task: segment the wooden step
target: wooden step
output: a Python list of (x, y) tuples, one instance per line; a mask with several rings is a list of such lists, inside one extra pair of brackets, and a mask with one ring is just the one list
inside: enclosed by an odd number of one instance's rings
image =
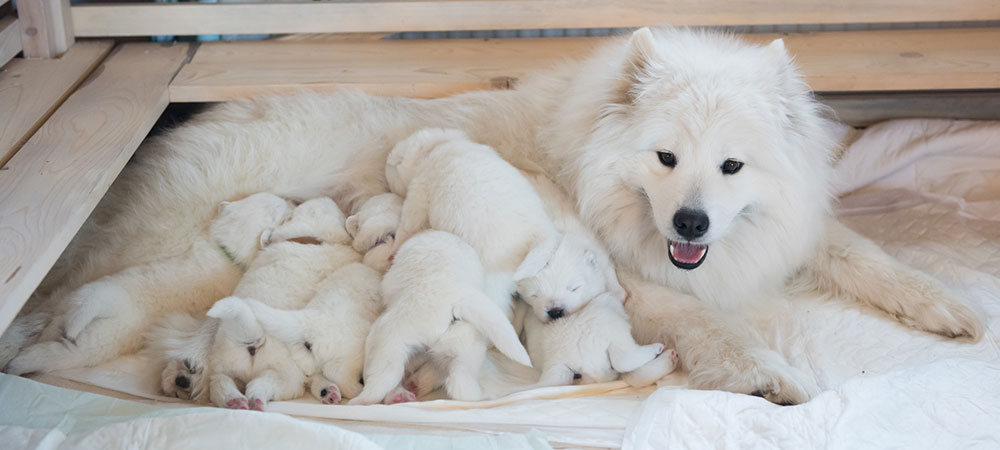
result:
[[(221, 101), (266, 93), (305, 90), (328, 91), (346, 88), (359, 88), (375, 94), (420, 97), (437, 97), (475, 89), (505, 88), (527, 75), (543, 70), (565, 59), (586, 55), (602, 42), (602, 38), (550, 38), (536, 39), (449, 40), (344, 42), (295, 42), (275, 41), (203, 43), (191, 62), (182, 69), (170, 87), (171, 100), (177, 102)], [(1000, 88), (1000, 29), (995, 28), (958, 29), (746, 35), (747, 40), (763, 43), (782, 37), (815, 91), (836, 92), (990, 89)]]
[(116, 49), (88, 80), (61, 105), (0, 171), (0, 330), (7, 326), (71, 240), (168, 104), (167, 91), (168, 83), (187, 56), (187, 43), (168, 47), (152, 44), (125, 44)]

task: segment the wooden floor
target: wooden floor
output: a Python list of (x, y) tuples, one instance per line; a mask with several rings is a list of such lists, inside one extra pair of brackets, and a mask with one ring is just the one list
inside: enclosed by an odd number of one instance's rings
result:
[[(169, 102), (213, 102), (275, 92), (318, 91), (358, 88), (377, 94), (431, 98), (476, 89), (504, 89), (514, 86), (525, 77), (561, 61), (585, 55), (601, 42), (595, 38), (323, 42), (309, 40), (204, 43), (199, 46), (128, 43), (114, 47), (107, 41), (79, 42), (61, 59), (36, 61), (15, 58), (0, 70), (0, 323), (0, 330), (6, 327), (76, 233)], [(1000, 90), (1000, 29), (971, 29), (856, 32), (748, 36), (750, 40), (763, 43), (782, 36), (815, 91), (863, 94), (892, 91), (943, 91)], [(864, 95), (845, 102), (845, 111), (863, 109)], [(933, 113), (934, 102), (922, 103)]]

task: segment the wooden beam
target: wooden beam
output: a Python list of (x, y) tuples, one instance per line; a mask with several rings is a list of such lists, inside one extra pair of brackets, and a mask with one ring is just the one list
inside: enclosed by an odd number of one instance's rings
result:
[(71, 240), (167, 105), (167, 85), (187, 56), (187, 45), (125, 44), (117, 49), (78, 91), (73, 93), (0, 172), (0, 330), (7, 326)]
[(91, 41), (78, 43), (59, 59), (45, 60), (35, 60), (17, 59), (0, 70), (0, 104), (5, 105), (0, 110), (0, 167), (2, 167), (103, 59), (111, 49), (112, 45), (111, 41)]
[(820, 95), (819, 100), (834, 110), (838, 120), (855, 127), (864, 127), (884, 120), (902, 118), (931, 118), (965, 120), (1000, 120), (1000, 91), (980, 91), (962, 92), (908, 92)]
[(22, 51), (22, 46), (20, 36), (20, 26), (16, 18), (10, 16), (0, 18), (0, 66), (4, 66), (9, 61)]
[[(399, 95), (424, 98), (444, 96), (475, 89), (505, 88), (530, 74), (542, 71), (568, 58), (583, 57), (605, 41), (600, 38), (549, 38), (545, 39), (521, 39), (342, 42), (252, 42), (204, 43), (171, 85), (171, 100), (179, 102), (219, 101), (268, 93), (305, 90), (322, 91), (356, 88), (380, 95)], [(780, 35), (745, 35), (746, 39), (763, 44), (781, 36), (816, 91), (835, 92), (921, 90), (1000, 89), (1000, 28), (826, 33)]]
[(82, 5), (71, 8), (77, 36), (128, 36), (212, 34), (382, 32), (508, 29), (630, 27), (652, 25), (749, 25), (1000, 20), (1000, 2), (993, 0), (838, 0), (783, 0), (775, 1), (745, 0), (674, 0), (670, 1), (630, 0), (611, 1), (605, 0), (387, 0), (359, 2), (254, 3), (163, 3)]
[(20, 0), (17, 5), (18, 14), (21, 25), (21, 38), (25, 58), (55, 58), (68, 50), (75, 41), (69, 0)]

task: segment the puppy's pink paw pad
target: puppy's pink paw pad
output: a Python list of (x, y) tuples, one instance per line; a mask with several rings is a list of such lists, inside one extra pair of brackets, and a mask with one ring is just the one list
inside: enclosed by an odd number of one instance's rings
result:
[(263, 407), (264, 403), (261, 399), (254, 399), (250, 400), (249, 405), (250, 409), (256, 411), (263, 411)]
[(332, 384), (321, 390), (320, 395), (322, 403), (327, 404), (336, 404), (340, 402), (341, 398), (341, 393), (338, 386)]
[(408, 380), (410, 381), (405, 382), (403, 387), (407, 390), (411, 392), (417, 392), (419, 391), (418, 387), (419, 387), (417, 383), (412, 380)]
[(416, 400), (416, 395), (409, 391), (404, 391), (394, 395), (391, 399), (390, 404), (404, 403), (408, 402), (412, 402)]
[(237, 397), (227, 400), (226, 405), (227, 408), (232, 409), (245, 410), (249, 409), (248, 399), (242, 398)]
[(668, 357), (672, 362), (676, 364), (679, 360), (679, 354), (673, 349), (671, 349), (666, 352)]

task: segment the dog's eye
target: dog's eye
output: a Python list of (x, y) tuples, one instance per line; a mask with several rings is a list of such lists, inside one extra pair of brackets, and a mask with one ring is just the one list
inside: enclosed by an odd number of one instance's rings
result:
[(675, 167), (677, 163), (676, 158), (674, 154), (670, 152), (658, 151), (657, 154), (659, 160), (663, 165), (671, 168)]
[(569, 289), (571, 292), (575, 292), (579, 290), (581, 286), (577, 286)]
[(721, 169), (724, 174), (729, 175), (735, 174), (741, 170), (744, 164), (743, 162), (732, 159), (728, 159), (722, 164)]

